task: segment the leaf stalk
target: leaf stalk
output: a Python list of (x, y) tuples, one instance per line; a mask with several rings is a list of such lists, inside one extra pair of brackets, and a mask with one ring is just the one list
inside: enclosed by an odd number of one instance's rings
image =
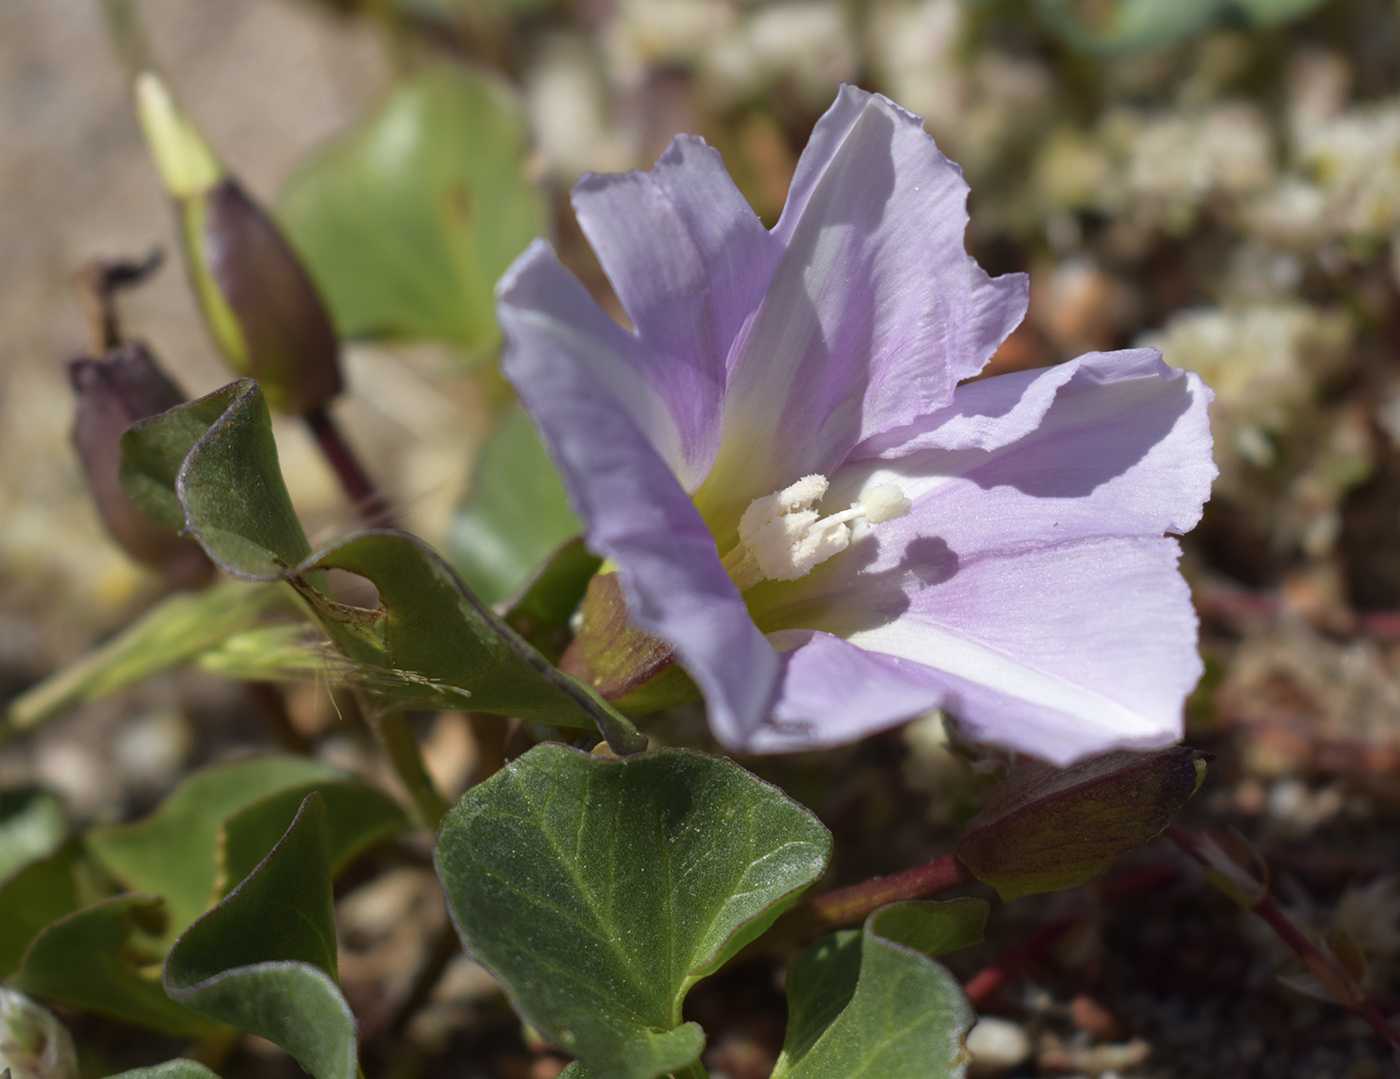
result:
[(383, 706), (365, 702), (362, 706), (378, 741), (411, 799), (420, 824), (434, 834), (449, 808), (446, 800), (437, 789), (428, 771), (419, 745), (407, 723), (404, 708), (400, 706)]

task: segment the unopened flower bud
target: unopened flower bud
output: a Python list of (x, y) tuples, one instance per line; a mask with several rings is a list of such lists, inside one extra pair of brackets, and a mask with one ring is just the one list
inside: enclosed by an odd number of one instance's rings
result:
[(332, 321), (309, 274), (275, 223), (243, 190), (155, 75), (146, 72), (137, 79), (137, 105), (142, 127), (165, 185), (177, 201), (187, 264), (206, 322), (219, 349), (237, 373), (258, 380), (271, 406), (280, 410), (304, 415), (322, 409), (342, 388), (338, 362), (338, 345)]
[(1061, 769), (1039, 761), (1025, 761), (1012, 770), (965, 827), (955, 849), (956, 856), (977, 878), (995, 887), (1004, 900), (1078, 886), (1100, 877), (1122, 856), (1160, 834), (1203, 780), (1207, 760), (1189, 747), (1176, 747), (1151, 753), (1114, 752)]
[(114, 349), (101, 359), (83, 358), (70, 361), (69, 374), (77, 399), (73, 439), (98, 511), (110, 533), (134, 559), (162, 571), (173, 586), (188, 587), (204, 583), (214, 567), (194, 540), (176, 534), (134, 507), (120, 483), (121, 443), (122, 433), (133, 423), (184, 402), (184, 395), (161, 371), (143, 344), (133, 341)]
[(0, 987), (0, 1074), (8, 1070), (13, 1079), (78, 1079), (79, 1074), (75, 1047), (70, 1034), (51, 1012), (21, 993)]

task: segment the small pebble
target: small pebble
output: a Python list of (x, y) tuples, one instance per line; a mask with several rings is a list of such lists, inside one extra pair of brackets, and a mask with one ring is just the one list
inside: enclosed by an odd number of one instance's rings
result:
[(979, 1019), (967, 1036), (966, 1045), (973, 1058), (973, 1065), (976, 1071), (985, 1074), (1005, 1071), (1015, 1067), (1029, 1058), (1032, 1048), (1030, 1039), (1020, 1025), (1007, 1019), (991, 1016), (985, 1016)]

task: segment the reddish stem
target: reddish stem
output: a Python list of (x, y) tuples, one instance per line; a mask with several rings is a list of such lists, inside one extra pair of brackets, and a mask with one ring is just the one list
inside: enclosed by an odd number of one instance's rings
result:
[[(1024, 971), (1084, 916), (1082, 912), (1045, 923), (972, 977), (963, 988), (974, 1007), (979, 1009), (1001, 988)], [(1179, 870), (1172, 865), (1152, 865), (1124, 872), (1099, 884), (1097, 890), (1100, 902), (1112, 904), (1164, 886), (1179, 876)]]
[(881, 907), (894, 902), (924, 899), (975, 880), (951, 852), (931, 862), (891, 875), (875, 878), (821, 895), (783, 916), (768, 939), (779, 944), (795, 940), (806, 941), (841, 927), (856, 924)]
[(391, 512), (325, 408), (319, 408), (305, 414), (304, 418), (322, 451), (334, 470), (345, 492), (366, 524), (374, 528), (393, 528), (396, 522)]
[(1065, 918), (1041, 925), (1017, 945), (1000, 956), (991, 964), (980, 971), (965, 984), (964, 991), (974, 1008), (979, 1009), (1004, 985), (1019, 974), (1033, 962), (1061, 936), (1075, 924), (1076, 918)]
[[(1351, 976), (1334, 957), (1316, 946), (1291, 920), (1268, 892), (1260, 885), (1261, 897), (1245, 906), (1272, 927), (1280, 938), (1294, 950), (1312, 973), (1332, 994), (1336, 1000), (1364, 1020), (1380, 1036), (1400, 1052), (1400, 1033), (1393, 1028), (1374, 1004), (1362, 997)], [(1188, 855), (1208, 870), (1219, 872), (1193, 837), (1173, 824), (1163, 833)], [(1236, 891), (1227, 893), (1238, 902), (1245, 898)], [(1213, 872), (1207, 877), (1217, 883)]]

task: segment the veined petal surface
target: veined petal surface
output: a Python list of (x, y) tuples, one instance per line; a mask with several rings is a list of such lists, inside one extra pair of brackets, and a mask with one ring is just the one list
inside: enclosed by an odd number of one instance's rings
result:
[(696, 500), (721, 537), (753, 498), (770, 493), (809, 473), (830, 474), (857, 442), (947, 405), (957, 382), (978, 372), (1026, 312), (1027, 284), (1023, 274), (991, 279), (964, 250), (967, 188), (959, 168), (940, 153), (916, 117), (884, 98), (846, 86), (816, 129), (798, 168), (788, 205), (773, 235), (786, 247), (765, 297), (737, 346), (726, 394), (720, 453)]
[(718, 153), (697, 137), (679, 136), (650, 172), (585, 176), (573, 187), (572, 202), (579, 222), (636, 331), (638, 372), (666, 404), (678, 429), (681, 483), (692, 491), (705, 476), (718, 449), (727, 359), (739, 330), (761, 302), (781, 253), (781, 245), (766, 229), (731, 180)]
[[(498, 287), (498, 315), (507, 340), (501, 367), (541, 430), (542, 437), (563, 474), (575, 512), (584, 523), (590, 548), (618, 564), (630, 615), (639, 628), (669, 642), (706, 697), (716, 731), (727, 740), (740, 741), (769, 714), (778, 676), (778, 657), (753, 622), (738, 591), (720, 563), (713, 536), (643, 424), (657, 418), (636, 379), (627, 380), (627, 360), (618, 352), (632, 339), (602, 314), (541, 243), (520, 258)], [(615, 337), (598, 320), (618, 329)]]

